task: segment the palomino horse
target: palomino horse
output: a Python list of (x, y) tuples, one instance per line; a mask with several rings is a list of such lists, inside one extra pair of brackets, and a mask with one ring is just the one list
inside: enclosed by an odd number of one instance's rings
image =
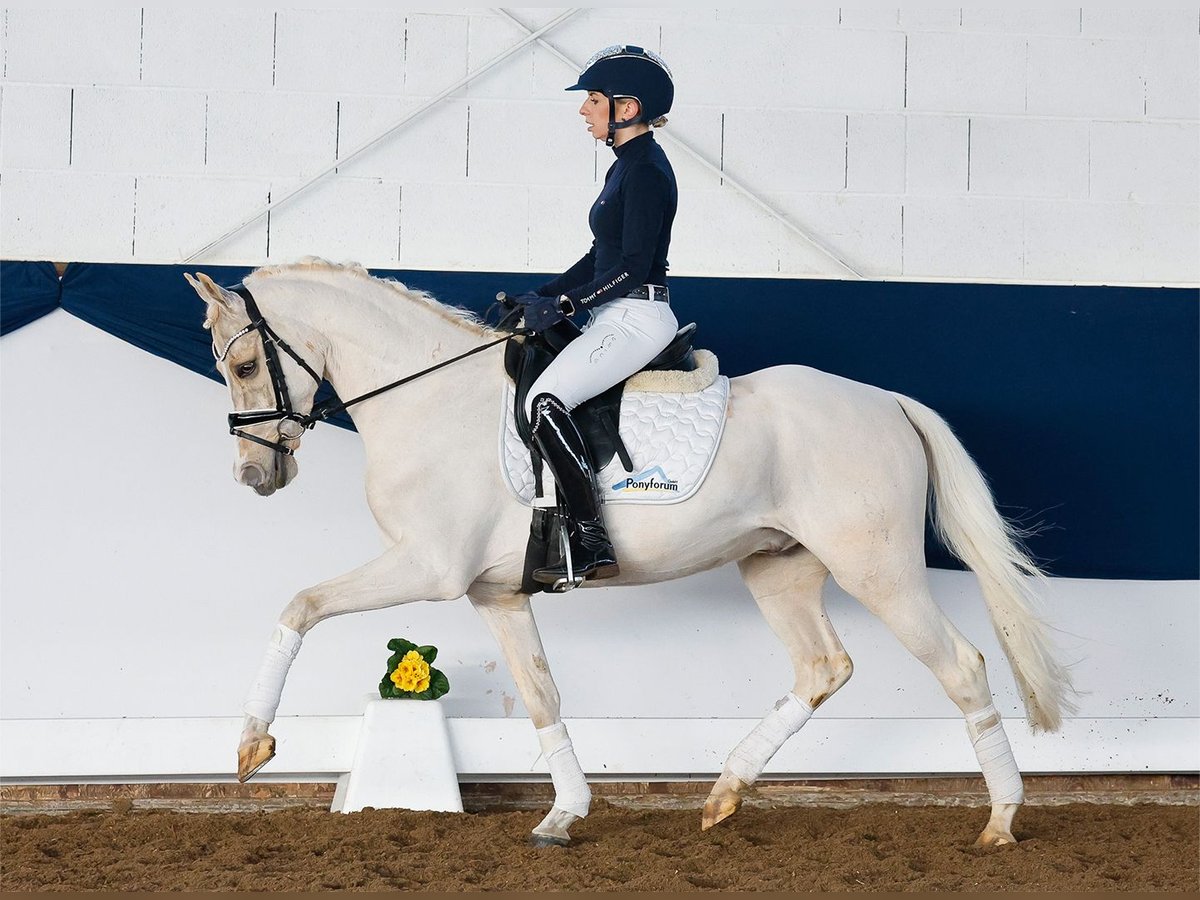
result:
[[(1055, 730), (1070, 704), (1071, 685), (1032, 609), (1038, 568), (1018, 547), (1013, 530), (997, 512), (983, 476), (942, 419), (913, 399), (801, 366), (780, 366), (731, 379), (729, 419), (704, 488), (684, 503), (670, 506), (617, 505), (605, 511), (622, 569), (607, 585), (655, 583), (735, 562), (767, 621), (789, 651), (796, 677), (791, 690), (732, 752), (703, 809), (705, 830), (733, 813), (774, 752), (851, 676), (852, 663), (825, 613), (821, 588), (829, 576), (883, 621), (909, 651), (926, 664), (963, 715), (991, 795), (992, 812), (978, 844), (1012, 843), (1011, 821), (1023, 797), (1021, 779), (990, 693), (983, 657), (943, 615), (928, 588), (923, 544), (927, 494), (940, 537), (979, 577), (993, 623), (1012, 667), (1033, 729)], [(486, 352), (354, 406), (353, 418), (366, 449), (368, 503), (390, 547), (362, 568), (299, 592), (283, 610), (246, 704), (238, 773), (244, 782), (275, 754), (269, 731), (288, 670), (308, 629), (331, 616), (423, 600), (470, 599), (501, 647), (548, 761), (555, 790), (555, 806), (533, 832), (535, 843), (567, 843), (569, 826), (589, 812), (590, 792), (559, 714), (560, 702), (526, 594), (519, 592), (530, 511), (508, 492), (498, 472), (496, 410), (505, 378), (499, 353)], [(246, 278), (244, 294), (227, 291), (202, 274), (188, 280), (205, 302), (219, 369), (230, 388), (235, 410), (265, 411), (238, 419), (236, 479), (266, 496), (295, 478), (300, 431), (285, 415), (310, 411), (320, 373), (342, 398), (358, 397), (396, 378), (503, 338), (468, 314), (354, 266), (309, 260), (257, 270)], [(452, 455), (460, 477), (439, 484), (439, 503), (431, 504), (419, 486)], [(740, 462), (755, 459), (752, 477)]]

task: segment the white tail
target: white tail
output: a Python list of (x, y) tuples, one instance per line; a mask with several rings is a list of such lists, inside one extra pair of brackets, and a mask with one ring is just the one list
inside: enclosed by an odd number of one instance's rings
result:
[(924, 443), (930, 477), (930, 513), (938, 534), (948, 548), (978, 576), (997, 636), (1011, 665), (1033, 730), (1057, 731), (1064, 712), (1074, 711), (1074, 691), (1068, 671), (1058, 662), (1045, 625), (1037, 615), (1038, 597), (1033, 586), (1045, 577), (1036, 564), (1020, 546), (1016, 529), (999, 514), (984, 476), (944, 420), (932, 410), (907, 396), (893, 394)]

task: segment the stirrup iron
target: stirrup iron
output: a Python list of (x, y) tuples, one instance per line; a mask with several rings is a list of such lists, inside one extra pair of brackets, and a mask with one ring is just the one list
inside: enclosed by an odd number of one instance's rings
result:
[(548, 592), (553, 593), (565, 593), (578, 587), (586, 580), (584, 576), (575, 576), (573, 558), (565, 516), (560, 525), (559, 538), (563, 553), (563, 560), (566, 565), (566, 575), (550, 584), (544, 589)]

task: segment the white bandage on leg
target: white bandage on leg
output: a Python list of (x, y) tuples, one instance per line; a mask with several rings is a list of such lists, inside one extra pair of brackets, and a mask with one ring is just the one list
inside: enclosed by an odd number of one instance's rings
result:
[(246, 714), (262, 720), (269, 724), (274, 719), (288, 671), (301, 646), (302, 635), (282, 624), (277, 624), (256, 678), (251, 687), (243, 709)]
[(769, 761), (791, 735), (796, 734), (812, 715), (812, 708), (790, 691), (732, 751), (725, 764), (725, 770), (747, 785), (751, 784), (759, 777)]
[(992, 704), (984, 709), (966, 715), (967, 730), (973, 744), (989, 792), (991, 804), (1020, 804), (1023, 800), (1023, 783), (1002, 724), (1001, 717)]
[(590, 807), (591, 794), (564, 724), (559, 722), (536, 731), (545, 758), (548, 764), (555, 792), (555, 807), (582, 818), (587, 815)]

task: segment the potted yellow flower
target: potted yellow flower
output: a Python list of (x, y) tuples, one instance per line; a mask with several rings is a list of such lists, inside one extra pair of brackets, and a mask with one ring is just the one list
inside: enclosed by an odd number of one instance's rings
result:
[(379, 689), (380, 696), (385, 699), (406, 699), (429, 700), (437, 699), (449, 691), (449, 682), (445, 674), (429, 665), (437, 658), (437, 648), (428, 645), (419, 646), (403, 638), (396, 638), (389, 641), (386, 647), (394, 652), (388, 660), (388, 670), (380, 682)]

